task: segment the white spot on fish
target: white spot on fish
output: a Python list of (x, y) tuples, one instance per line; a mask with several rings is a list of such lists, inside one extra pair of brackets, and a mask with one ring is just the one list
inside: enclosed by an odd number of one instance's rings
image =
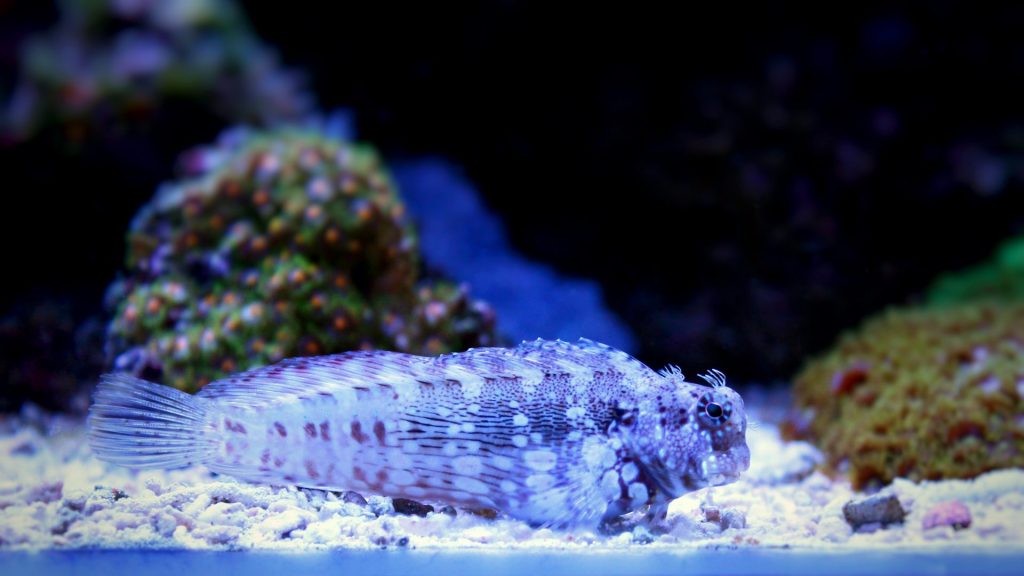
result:
[(557, 455), (551, 451), (545, 450), (532, 450), (524, 453), (523, 457), (526, 465), (533, 470), (545, 472), (554, 468), (557, 463)]
[(519, 427), (528, 425), (529, 421), (528, 417), (521, 413), (518, 413), (513, 416), (513, 425)]
[(647, 487), (643, 483), (635, 482), (631, 484), (630, 483), (628, 493), (630, 498), (635, 501), (640, 502), (646, 502), (648, 498), (649, 494)]
[(520, 385), (523, 392), (528, 395), (533, 395), (536, 391), (537, 387), (544, 381), (544, 373), (541, 369), (525, 366), (524, 367), (520, 374), (521, 380), (521, 384)]
[(628, 462), (622, 466), (621, 473), (622, 480), (628, 483), (633, 481), (637, 477), (639, 472), (638, 468), (634, 462)]
[(485, 494), (489, 492), (489, 487), (483, 482), (474, 478), (470, 478), (463, 476), (456, 476), (453, 480), (453, 484), (457, 489), (467, 492), (466, 496), (461, 499), (467, 500), (471, 498), (470, 494)]
[(485, 383), (484, 379), (462, 366), (453, 364), (446, 367), (446, 374), (447, 378), (461, 383), (462, 392), (464, 398), (476, 398), (480, 396)]
[(615, 463), (617, 459), (614, 451), (609, 448), (599, 437), (589, 437), (584, 440), (583, 449), (583, 459), (587, 466), (592, 469), (603, 469), (611, 467)]
[(471, 475), (476, 475), (480, 473), (483, 467), (481, 459), (475, 456), (460, 456), (453, 459), (453, 469), (460, 474)]
[(519, 448), (523, 448), (527, 446), (528, 442), (528, 438), (524, 435), (518, 434), (511, 437), (513, 445)]
[(513, 459), (506, 456), (500, 455), (493, 455), (491, 458), (491, 463), (496, 467), (502, 470), (508, 471), (513, 469), (515, 463)]
[(554, 486), (555, 482), (554, 476), (544, 473), (539, 474), (534, 474), (527, 476), (525, 483), (527, 487), (536, 492), (542, 492), (547, 490)]

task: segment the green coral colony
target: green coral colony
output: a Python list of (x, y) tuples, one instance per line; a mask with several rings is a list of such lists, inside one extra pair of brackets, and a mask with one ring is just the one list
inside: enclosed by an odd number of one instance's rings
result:
[(991, 260), (969, 269), (939, 278), (928, 292), (928, 302), (937, 305), (950, 305), (965, 302), (985, 300), (1000, 301), (1017, 301), (1024, 302), (1024, 235), (1007, 240), (998, 250)]
[(394, 186), (376, 153), (369, 147), (341, 142), (310, 131), (287, 130), (261, 134), (238, 132), (221, 139), (220, 145), (185, 155), (186, 179), (163, 187), (135, 218), (129, 233), (128, 274), (113, 285), (107, 299), (117, 305), (107, 340), (116, 368), (162, 379), (165, 383), (190, 391), (224, 375), (289, 357), (377, 347), (432, 355), (492, 343), (494, 318), (489, 306), (470, 299), (465, 289), (442, 281), (419, 284), (418, 242)]
[(794, 392), (798, 414), (789, 421), (789, 436), (814, 438), (827, 454), (831, 468), (849, 471), (853, 485), (858, 488), (887, 483), (900, 476), (912, 479), (969, 478), (996, 468), (1024, 466), (1024, 290), (1024, 238), (1007, 242), (992, 262), (941, 279), (930, 289), (928, 305), (886, 311), (844, 336), (830, 352), (810, 362), (796, 378)]

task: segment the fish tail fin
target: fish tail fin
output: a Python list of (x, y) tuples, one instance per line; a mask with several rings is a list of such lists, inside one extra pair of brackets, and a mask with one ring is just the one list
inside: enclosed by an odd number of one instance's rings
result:
[(206, 433), (207, 412), (204, 400), (178, 390), (121, 373), (104, 374), (95, 393), (88, 420), (89, 442), (94, 454), (101, 460), (132, 468), (177, 468), (202, 463), (212, 455), (214, 447), (213, 439)]

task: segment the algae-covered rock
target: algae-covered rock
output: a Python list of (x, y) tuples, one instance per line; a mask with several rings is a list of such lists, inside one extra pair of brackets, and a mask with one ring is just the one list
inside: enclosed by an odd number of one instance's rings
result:
[(971, 301), (988, 300), (1024, 302), (1024, 235), (1007, 240), (990, 260), (969, 269), (949, 274), (938, 279), (928, 291), (928, 303), (936, 305), (947, 305)]
[(493, 315), (488, 306), (470, 299), (465, 289), (444, 281), (419, 284), (418, 242), (389, 176), (374, 149), (342, 142), (312, 131), (284, 130), (265, 133), (234, 132), (226, 134), (218, 145), (184, 155), (182, 166), (186, 178), (163, 186), (135, 218), (128, 235), (127, 276), (112, 287), (107, 298), (115, 312), (107, 340), (117, 368), (152, 378), (191, 391), (218, 377), (292, 356), (322, 354), (361, 348), (384, 348), (432, 355), (492, 343)]
[(854, 487), (860, 488), (904, 477), (914, 480), (973, 477), (996, 468), (1024, 466), (1024, 304), (986, 303), (941, 307), (891, 309), (871, 319), (855, 331), (845, 334), (831, 351), (809, 362), (795, 380), (794, 394), (797, 413), (788, 424), (788, 436), (814, 439), (823, 450), (832, 469), (848, 470)]

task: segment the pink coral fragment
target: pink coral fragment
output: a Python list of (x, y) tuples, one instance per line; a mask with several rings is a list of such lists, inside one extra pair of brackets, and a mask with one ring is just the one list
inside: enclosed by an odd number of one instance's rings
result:
[(953, 500), (940, 503), (934, 506), (926, 512), (922, 521), (923, 529), (928, 530), (940, 526), (951, 526), (956, 530), (964, 529), (970, 526), (972, 520), (970, 511), (965, 504), (959, 501)]

